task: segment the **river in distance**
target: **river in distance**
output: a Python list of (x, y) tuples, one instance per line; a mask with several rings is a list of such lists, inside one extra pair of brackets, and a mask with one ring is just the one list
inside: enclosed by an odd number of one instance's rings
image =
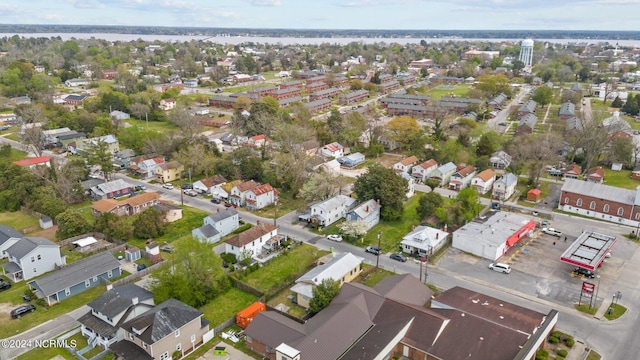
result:
[[(403, 45), (420, 43), (422, 39), (430, 43), (442, 43), (450, 41), (489, 42), (518, 42), (524, 39), (492, 38), (460, 38), (456, 37), (428, 38), (411, 38), (401, 37), (395, 38), (373, 37), (281, 37), (237, 36), (229, 36), (177, 35), (133, 34), (103, 33), (0, 33), (0, 37), (11, 37), (15, 35), (26, 38), (35, 37), (42, 37), (49, 38), (58, 36), (64, 41), (72, 39), (101, 39), (112, 42), (120, 41), (125, 42), (140, 40), (148, 42), (158, 41), (165, 42), (182, 42), (194, 40), (205, 40), (214, 43), (236, 45), (247, 43), (281, 45), (306, 45), (333, 44), (344, 45), (354, 42), (360, 42), (365, 44), (384, 43), (388, 44), (397, 43)], [(640, 40), (604, 40), (582, 39), (534, 39), (534, 41), (561, 44), (583, 43), (592, 44), (599, 44), (608, 43), (626, 47), (640, 47)]]

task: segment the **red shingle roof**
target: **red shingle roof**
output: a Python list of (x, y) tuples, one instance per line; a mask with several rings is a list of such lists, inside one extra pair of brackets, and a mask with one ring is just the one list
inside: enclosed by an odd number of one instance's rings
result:
[(234, 236), (226, 241), (226, 243), (236, 247), (242, 247), (251, 242), (272, 231), (276, 229), (276, 226), (269, 224), (262, 223), (239, 234)]
[(44, 164), (50, 161), (51, 157), (49, 156), (39, 156), (41, 157), (29, 158), (13, 162), (13, 163), (24, 167), (41, 164)]

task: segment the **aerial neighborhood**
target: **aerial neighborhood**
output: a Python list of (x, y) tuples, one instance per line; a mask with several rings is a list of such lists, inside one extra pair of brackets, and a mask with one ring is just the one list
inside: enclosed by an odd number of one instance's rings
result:
[(382, 359), (516, 359), (605, 358), (604, 342), (580, 327), (619, 325), (638, 310), (627, 284), (617, 281), (631, 270), (640, 227), (640, 69), (640, 49), (603, 43), (520, 40), (350, 44), (291, 45), (250, 43), (235, 45), (198, 40), (187, 42), (109, 41), (98, 39), (25, 38), (17, 36), (0, 38), (0, 234), (0, 339), (29, 339), (45, 332), (66, 346), (55, 349), (0, 349), (0, 358), (159, 359), (248, 358), (279, 360)]

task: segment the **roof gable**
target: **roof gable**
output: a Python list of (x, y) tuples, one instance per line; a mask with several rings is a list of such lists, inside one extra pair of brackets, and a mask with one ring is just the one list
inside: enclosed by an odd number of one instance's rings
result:
[(237, 247), (242, 247), (263, 236), (278, 228), (277, 227), (269, 224), (261, 223), (241, 233), (240, 233), (225, 241), (228, 244)]

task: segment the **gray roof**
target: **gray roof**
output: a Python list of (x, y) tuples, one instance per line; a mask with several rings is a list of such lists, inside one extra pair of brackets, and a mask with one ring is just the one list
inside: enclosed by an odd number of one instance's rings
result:
[(132, 185), (121, 179), (117, 180), (100, 184), (92, 188), (92, 190), (95, 188), (101, 192), (105, 193), (109, 193), (133, 187)]
[(62, 290), (83, 282), (86, 280), (120, 267), (120, 264), (111, 253), (107, 251), (84, 259), (37, 279), (32, 282), (42, 291), (45, 296), (49, 296)]
[(20, 238), (24, 235), (22, 234), (16, 230), (8, 226), (4, 225), (0, 225), (0, 245), (4, 244), (8, 239), (13, 238)]
[(106, 183), (104, 179), (96, 178), (91, 178), (81, 182), (81, 187), (82, 185), (83, 189), (88, 190), (100, 184)]
[(59, 245), (45, 238), (39, 237), (26, 237), (19, 240), (5, 251), (12, 256), (16, 257), (18, 259), (22, 258), (38, 247), (45, 246), (59, 248)]
[(126, 310), (133, 305), (133, 298), (138, 298), (138, 301), (144, 301), (153, 298), (154, 294), (134, 284), (126, 284), (107, 291), (89, 303), (88, 306), (94, 310), (110, 318), (112, 318)]
[(518, 111), (519, 112), (527, 112), (531, 113), (535, 112), (536, 106), (537, 106), (537, 102), (533, 100), (528, 100), (528, 101), (521, 105)]
[(369, 200), (364, 202), (360, 204), (355, 208), (351, 211), (351, 212), (356, 214), (359, 218), (363, 219), (367, 217), (371, 212), (374, 212), (380, 209), (380, 206), (375, 200), (371, 199)]
[(332, 87), (333, 88), (329, 88), (317, 91), (312, 93), (311, 96), (318, 96), (336, 93), (340, 93), (340, 89)]
[(231, 217), (235, 215), (238, 215), (238, 211), (234, 208), (225, 208), (225, 210), (219, 211), (218, 211), (209, 215), (208, 217), (215, 222), (221, 221)]
[(537, 118), (533, 113), (528, 113), (521, 118), (518, 126), (526, 126), (532, 129), (534, 129), (538, 119)]
[(517, 177), (517, 176), (512, 173), (506, 173), (499, 179), (495, 181), (498, 182), (504, 182), (507, 187), (514, 183), (517, 183), (518, 178)]
[(366, 90), (357, 90), (344, 94), (343, 93), (340, 97), (344, 99), (347, 99), (357, 97), (366, 94), (370, 93)]
[(3, 268), (7, 273), (12, 274), (22, 271), (22, 270), (19, 265), (13, 262), (9, 262), (2, 265)]
[(204, 238), (210, 238), (220, 233), (219, 232), (219, 231), (214, 228), (211, 224), (206, 224), (202, 226), (197, 229), (206, 237)]
[(331, 103), (331, 100), (327, 98), (323, 98), (325, 99), (320, 99), (313, 101), (310, 102), (304, 105), (307, 108), (309, 108), (321, 105), (328, 103)]
[(561, 189), (564, 192), (568, 192), (580, 195), (587, 195), (593, 198), (597, 198), (605, 200), (613, 201), (631, 205), (634, 205), (636, 200), (636, 191), (597, 183), (574, 179), (566, 179)]
[(291, 97), (283, 99), (279, 99), (278, 102), (280, 106), (284, 106), (297, 101), (302, 102), (303, 98), (300, 96), (293, 96), (295, 97)]
[(319, 203), (312, 205), (313, 206), (321, 208), (326, 212), (329, 212), (334, 209), (342, 206), (348, 209), (352, 207), (355, 203), (356, 199), (340, 194)]
[(437, 168), (438, 171), (442, 174), (446, 174), (450, 172), (455, 171), (456, 167), (456, 166), (453, 162), (449, 162), (447, 163), (442, 165)]
[(559, 111), (559, 116), (573, 116), (575, 113), (575, 106), (573, 103), (569, 102), (566, 102), (562, 103), (560, 108)]
[(567, 120), (567, 130), (576, 130), (581, 131), (584, 129), (582, 121), (580, 118), (574, 116), (568, 119)]
[[(137, 336), (148, 344), (153, 344), (160, 340), (166, 336), (173, 333), (188, 323), (204, 314), (198, 310), (175, 299), (171, 298), (145, 313), (133, 319), (122, 324), (122, 328), (129, 332), (136, 333)], [(143, 332), (138, 335), (133, 329)]]
[(574, 83), (573, 85), (572, 83), (571, 90), (576, 91), (582, 91), (583, 89), (581, 84), (579, 83)]

